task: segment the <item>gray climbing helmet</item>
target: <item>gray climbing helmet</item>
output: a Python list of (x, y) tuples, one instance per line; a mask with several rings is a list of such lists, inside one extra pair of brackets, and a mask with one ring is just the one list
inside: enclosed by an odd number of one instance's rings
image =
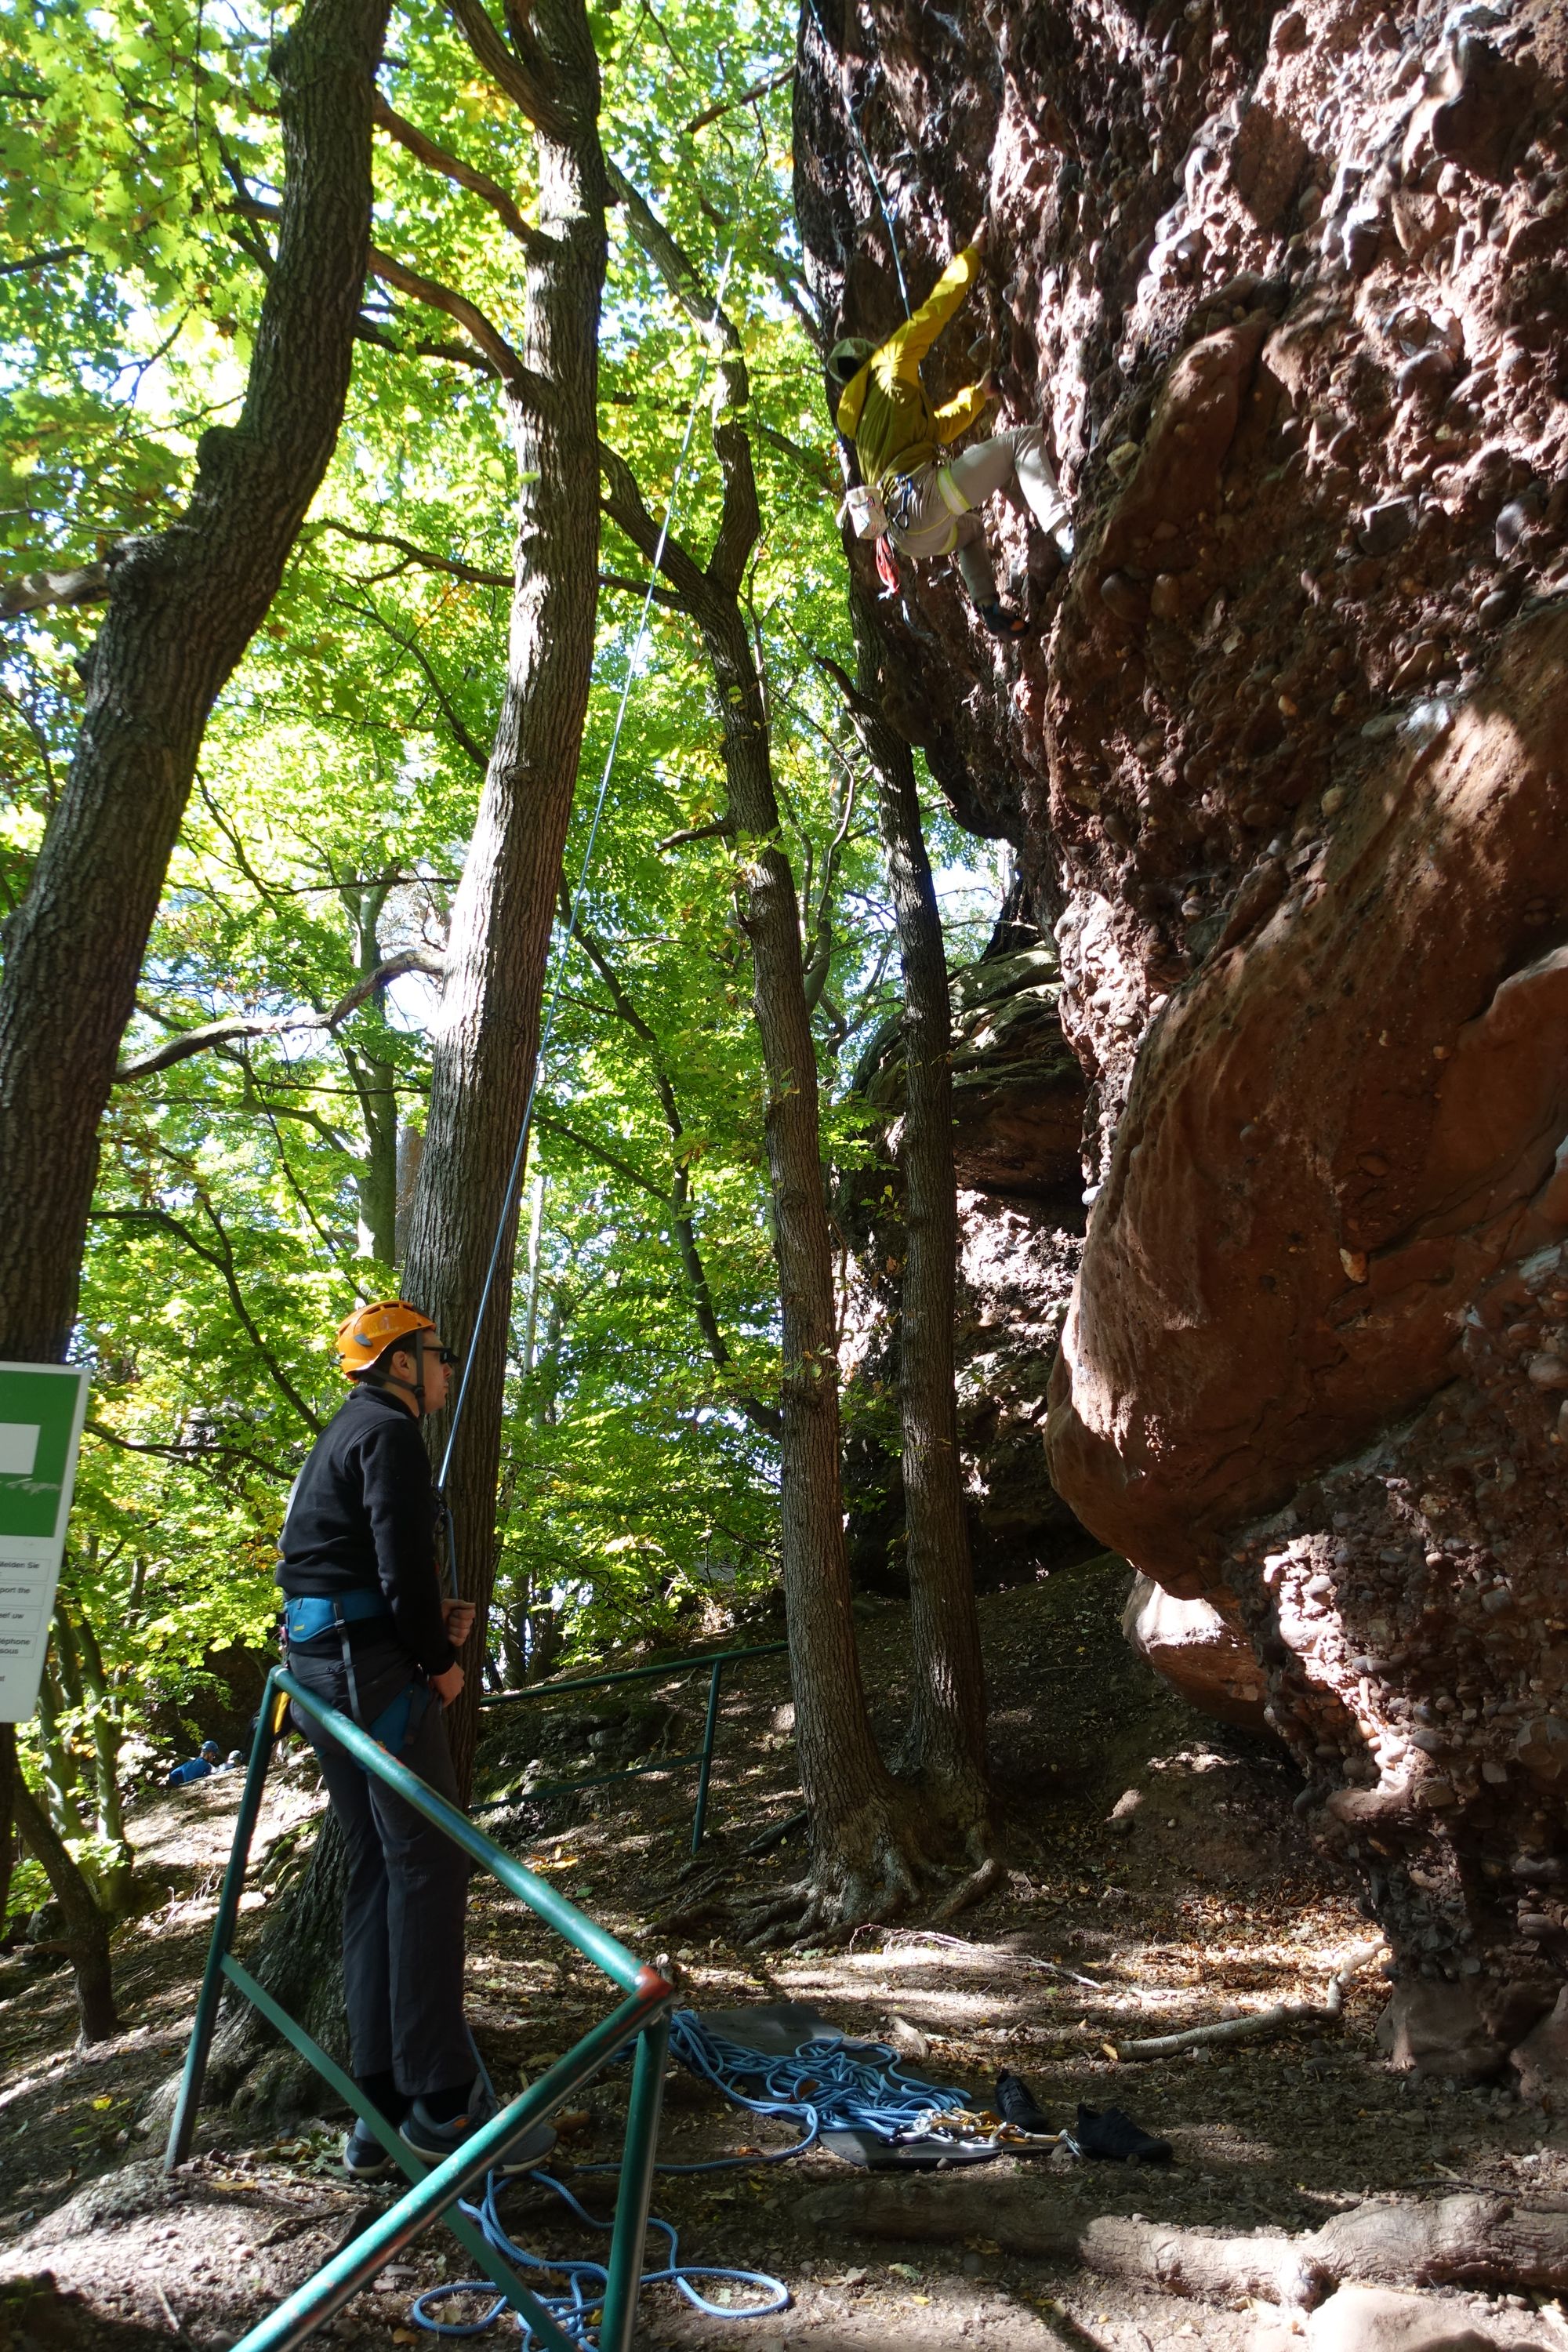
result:
[(871, 356), (877, 347), (868, 338), (848, 337), (837, 342), (828, 355), (827, 372), (831, 381), (842, 390)]

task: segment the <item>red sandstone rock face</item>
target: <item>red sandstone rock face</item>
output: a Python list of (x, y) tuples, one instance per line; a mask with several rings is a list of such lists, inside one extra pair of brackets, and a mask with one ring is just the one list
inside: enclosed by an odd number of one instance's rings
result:
[[(1247, 0), (1158, 0), (1143, 14), (1098, 0), (978, 0), (941, 14), (912, 0), (847, 0), (804, 26), (795, 122), (799, 212), (826, 330), (882, 331), (900, 315), (884, 228), (846, 105), (895, 213), (913, 295), (984, 212), (992, 225), (983, 310), (997, 351), (1003, 422), (1044, 416), (1073, 506), (1079, 553), (1068, 579), (1033, 600), (1041, 635), (1016, 651), (984, 640), (951, 577), (914, 575), (888, 623), (889, 692), (963, 820), (1013, 840), (1035, 915), (1061, 955), (1060, 1022), (1089, 1080), (1083, 1169), (1093, 1212), (1052, 1399), (1051, 1472), (1085, 1524), (1172, 1591), (1213, 1595), (1247, 1626), (1268, 1678), (1270, 1706), (1405, 1970), (1486, 2023), (1510, 1986), (1544, 2008), (1568, 1956), (1568, 1592), (1560, 1463), (1568, 1444), (1568, 21), (1559, 5), (1380, 10), (1368, 0), (1305, 0), (1273, 16)], [(1041, 551), (1022, 518), (993, 525), (1017, 593)], [(932, 385), (950, 390), (966, 371), (958, 335)]]
[(1206, 1714), (1247, 1730), (1266, 1730), (1267, 1682), (1245, 1631), (1226, 1620), (1207, 1600), (1183, 1600), (1141, 1575), (1136, 1578), (1123, 1612), (1122, 1629), (1130, 1643), (1188, 1703)]

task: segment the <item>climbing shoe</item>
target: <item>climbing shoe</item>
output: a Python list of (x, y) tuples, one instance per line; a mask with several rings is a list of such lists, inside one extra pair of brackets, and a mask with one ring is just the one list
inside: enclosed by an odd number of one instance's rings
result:
[(1077, 2123), (1070, 2136), (1077, 2150), (1082, 2157), (1142, 2164), (1171, 2161), (1173, 2153), (1169, 2141), (1147, 2134), (1116, 2105), (1100, 2112), (1082, 2104), (1079, 2105)]
[(1027, 634), (1028, 625), (1026, 618), (998, 600), (976, 607), (978, 616), (986, 629), (994, 635), (1004, 640), (1016, 639)]
[(344, 2170), (350, 2179), (356, 2181), (368, 2181), (381, 2178), (394, 2168), (394, 2161), (363, 2119), (358, 2118), (344, 2142), (342, 2159)]
[(1019, 2131), (1034, 2137), (1056, 2137), (1053, 2126), (1037, 2105), (1026, 2084), (1015, 2073), (1004, 2069), (997, 2080), (995, 2098), (996, 2110), (1005, 2123)]
[[(438, 2164), (456, 2152), (473, 2132), (492, 2119), (498, 2109), (481, 2084), (477, 2081), (468, 2107), (447, 2119), (437, 2118), (423, 2097), (416, 2097), (403, 2123), (400, 2135), (405, 2144), (428, 2163)], [(557, 2141), (554, 2130), (545, 2124), (526, 2128), (492, 2167), (492, 2170), (509, 2176), (533, 2170), (549, 2158)]]

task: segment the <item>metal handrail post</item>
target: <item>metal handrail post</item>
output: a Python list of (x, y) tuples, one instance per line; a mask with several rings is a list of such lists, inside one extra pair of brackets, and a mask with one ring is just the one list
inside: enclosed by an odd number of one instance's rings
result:
[[(226, 1975), (365, 2124), (410, 2183), (420, 2182), (431, 2167), (417, 2156), (335, 2061), (269, 1997), (263, 1987), (230, 1955), (225, 1964)], [(442, 2216), (443, 2223), (516, 2311), (561, 2352), (579, 2352), (552, 2333), (555, 2325), (538, 2299), (494, 2250), (477, 2227), (456, 2207)]]
[(711, 1670), (700, 1772), (691, 1833), (690, 1850), (693, 1856), (699, 1852), (703, 1841), (721, 1684), (725, 1661), (721, 1656), (715, 1660)]
[(224, 1985), (224, 1965), (234, 1933), (251, 1843), (259, 1812), (273, 1742), (272, 1722), (277, 1669), (268, 1674), (264, 1693), (200, 1990), (196, 2012), (165, 2151), (165, 2170), (173, 2171), (189, 2155), (219, 2002)]
[(629, 2352), (642, 2273), (644, 2246), (652, 2188), (669, 2037), (668, 2010), (639, 2038), (635, 2063), (609, 2263), (598, 2337), (598, 2352)]
[[(596, 2070), (647, 2017), (650, 2007), (661, 2007), (672, 1997), (671, 1989), (654, 1977), (658, 1994), (630, 1997), (580, 2043), (569, 2060), (561, 2061), (490, 2121), (472, 2133), (451, 2156), (357, 2235), (344, 2249), (240, 2340), (233, 2352), (291, 2352), (311, 2331), (338, 2312), (391, 2260), (483, 2177), (517, 2136), (521, 2121), (566, 2096), (574, 2082)], [(641, 2240), (635, 2252), (640, 2275)]]

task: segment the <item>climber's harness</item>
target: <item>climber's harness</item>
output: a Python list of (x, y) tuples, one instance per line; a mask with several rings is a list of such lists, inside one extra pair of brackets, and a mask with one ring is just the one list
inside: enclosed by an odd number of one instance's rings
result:
[(316, 1657), (331, 1654), (330, 1637), (335, 1633), (345, 1673), (350, 1718), (395, 1758), (400, 1757), (428, 1708), (432, 1696), (427, 1681), (416, 1675), (370, 1723), (365, 1721), (361, 1706), (353, 1662), (353, 1626), (383, 1624), (389, 1634), (394, 1621), (380, 1591), (355, 1590), (338, 1596), (289, 1596), (284, 1608), (285, 1645)]

